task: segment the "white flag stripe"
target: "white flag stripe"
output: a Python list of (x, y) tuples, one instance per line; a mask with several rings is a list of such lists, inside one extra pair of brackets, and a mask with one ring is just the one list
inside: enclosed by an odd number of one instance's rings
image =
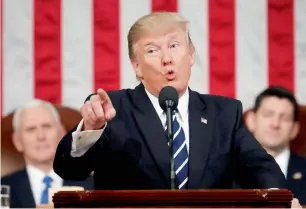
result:
[(190, 35), (194, 45), (195, 45), (195, 63), (192, 69), (190, 80), (190, 87), (194, 90), (198, 91), (202, 93), (208, 93), (209, 83), (209, 72), (208, 59), (209, 61), (208, 50), (209, 45), (208, 42), (208, 0), (192, 0), (194, 1), (179, 0), (178, 3), (179, 12), (186, 18), (190, 21), (189, 28), (190, 26)]
[(147, 14), (151, 12), (151, 0), (130, 0), (128, 1), (124, 0), (120, 0), (120, 43), (121, 47), (120, 54), (120, 58), (121, 62), (120, 69), (121, 88), (132, 88), (140, 82), (137, 80), (128, 55), (128, 47), (127, 38), (128, 32), (130, 28), (135, 21), (142, 16)]
[[(35, 96), (35, 87), (34, 58), (35, 53), (34, 48), (34, 26), (35, 22), (34, 15), (34, 0), (3, 0), (3, 55), (2, 114), (5, 115), (24, 104)], [(78, 109), (83, 103), (86, 96), (94, 91), (94, 73), (93, 64), (94, 60), (93, 29), (93, 0), (84, 1), (78, 0), (62, 0), (61, 25), (61, 55), (62, 91), (59, 96), (63, 105)], [(236, 0), (235, 15), (236, 69), (236, 98), (241, 100), (245, 110), (253, 105), (254, 97), (268, 85), (268, 51), (267, 0)], [(209, 65), (208, 8), (208, 0), (177, 0), (179, 12), (190, 21), (190, 34), (196, 48), (196, 60), (191, 72), (190, 87), (202, 93), (209, 93)], [(120, 0), (120, 48), (120, 88), (131, 88), (138, 84), (128, 56), (127, 39), (127, 33), (133, 22), (141, 16), (151, 12), (151, 0)], [(300, 104), (306, 104), (306, 12), (306, 0), (294, 0), (294, 29), (295, 51), (294, 80), (295, 94)], [(39, 53), (45, 53), (41, 49)], [(35, 57), (44, 57), (39, 55)]]
[(62, 2), (62, 22), (61, 26), (62, 36), (62, 89), (62, 104), (78, 109), (79, 109), (88, 95), (93, 92), (93, 23), (92, 25), (93, 19), (92, 11), (93, 9), (92, 0), (82, 1), (84, 0), (66, 0)]
[(295, 24), (294, 22), (295, 28), (295, 92), (298, 102), (305, 104), (306, 104), (306, 1), (304, 0), (295, 0)]
[(236, 3), (236, 96), (242, 101), (244, 110), (253, 107), (254, 99), (268, 84), (268, 71), (267, 48), (267, 0), (237, 0)]
[(34, 95), (34, 76), (33, 71), (34, 67), (33, 56), (33, 4), (33, 0), (4, 0), (2, 12), (3, 12), (3, 76), (2, 80), (3, 82), (3, 97), (2, 95), (3, 112), (6, 113), (10, 112), (29, 101)]

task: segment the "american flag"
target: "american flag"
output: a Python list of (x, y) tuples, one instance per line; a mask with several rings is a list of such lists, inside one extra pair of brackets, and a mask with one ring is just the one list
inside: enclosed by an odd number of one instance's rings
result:
[(207, 124), (207, 119), (201, 117), (201, 123)]
[(191, 37), (196, 47), (196, 62), (193, 68), (190, 83), (191, 88), (202, 93), (217, 94), (236, 98), (241, 100), (245, 109), (252, 105), (255, 97), (264, 87), (275, 84), (282, 85), (292, 90), (300, 103), (306, 104), (306, 0), (47, 0), (2, 0), (2, 62), (2, 106), (1, 111), (4, 116), (33, 98), (39, 98), (74, 108), (79, 109), (87, 95), (95, 91), (99, 87), (109, 90), (124, 88), (132, 88), (138, 84), (135, 75), (128, 58), (127, 43), (127, 33), (132, 23), (141, 16), (153, 11), (163, 10), (179, 12), (189, 20)]

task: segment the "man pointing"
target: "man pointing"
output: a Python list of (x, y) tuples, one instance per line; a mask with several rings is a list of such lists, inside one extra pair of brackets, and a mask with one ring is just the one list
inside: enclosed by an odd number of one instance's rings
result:
[(96, 130), (100, 129), (105, 125), (106, 121), (110, 121), (116, 115), (116, 111), (113, 106), (111, 100), (105, 91), (101, 89), (98, 89), (97, 94), (92, 96), (91, 97), (89, 101), (86, 101), (85, 105), (81, 107), (81, 112), (84, 119), (84, 130)]
[[(195, 48), (189, 36), (187, 21), (177, 13), (163, 12), (157, 12), (145, 16), (139, 19), (131, 28), (128, 35), (128, 44), (129, 56), (137, 77), (142, 82), (134, 89), (128, 89), (106, 92), (100, 88), (96, 94), (89, 95), (81, 109), (83, 120), (62, 139), (58, 147), (54, 163), (54, 169), (62, 178), (77, 180), (83, 180), (94, 170), (95, 189), (170, 189), (170, 157), (166, 130), (166, 114), (159, 105), (158, 96), (162, 88), (166, 86), (173, 86), (179, 94), (179, 102), (173, 118), (174, 138), (174, 154), (176, 185), (177, 189), (196, 189), (231, 188), (235, 180), (242, 188), (285, 188), (285, 178), (275, 161), (260, 145), (244, 126), (242, 119), (242, 107), (239, 101), (225, 97), (200, 94), (188, 88), (191, 68), (194, 63)], [(185, 178), (178, 178), (183, 173), (187, 174)]]

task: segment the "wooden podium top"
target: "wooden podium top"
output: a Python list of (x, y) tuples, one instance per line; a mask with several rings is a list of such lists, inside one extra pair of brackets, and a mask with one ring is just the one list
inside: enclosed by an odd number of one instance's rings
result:
[(53, 196), (53, 200), (55, 208), (68, 207), (78, 208), (83, 207), (98, 207), (102, 208), (105, 207), (109, 208), (114, 207), (140, 207), (142, 208), (149, 207), (153, 208), (162, 207), (221, 207), (260, 208), (290, 208), (293, 196), (291, 192), (287, 190), (263, 190), (255, 189), (253, 190), (117, 190), (111, 191), (107, 190), (87, 191), (60, 191)]

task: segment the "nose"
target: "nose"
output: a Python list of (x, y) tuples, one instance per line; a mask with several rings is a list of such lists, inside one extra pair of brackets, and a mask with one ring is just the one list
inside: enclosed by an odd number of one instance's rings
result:
[(163, 52), (162, 61), (162, 65), (165, 66), (173, 64), (173, 59), (171, 54), (169, 50), (164, 50)]
[(41, 141), (45, 139), (45, 133), (43, 129), (39, 128), (37, 130), (37, 139)]
[(272, 122), (271, 120), (271, 125), (273, 128), (278, 129), (280, 126), (280, 118), (278, 117), (273, 117)]

